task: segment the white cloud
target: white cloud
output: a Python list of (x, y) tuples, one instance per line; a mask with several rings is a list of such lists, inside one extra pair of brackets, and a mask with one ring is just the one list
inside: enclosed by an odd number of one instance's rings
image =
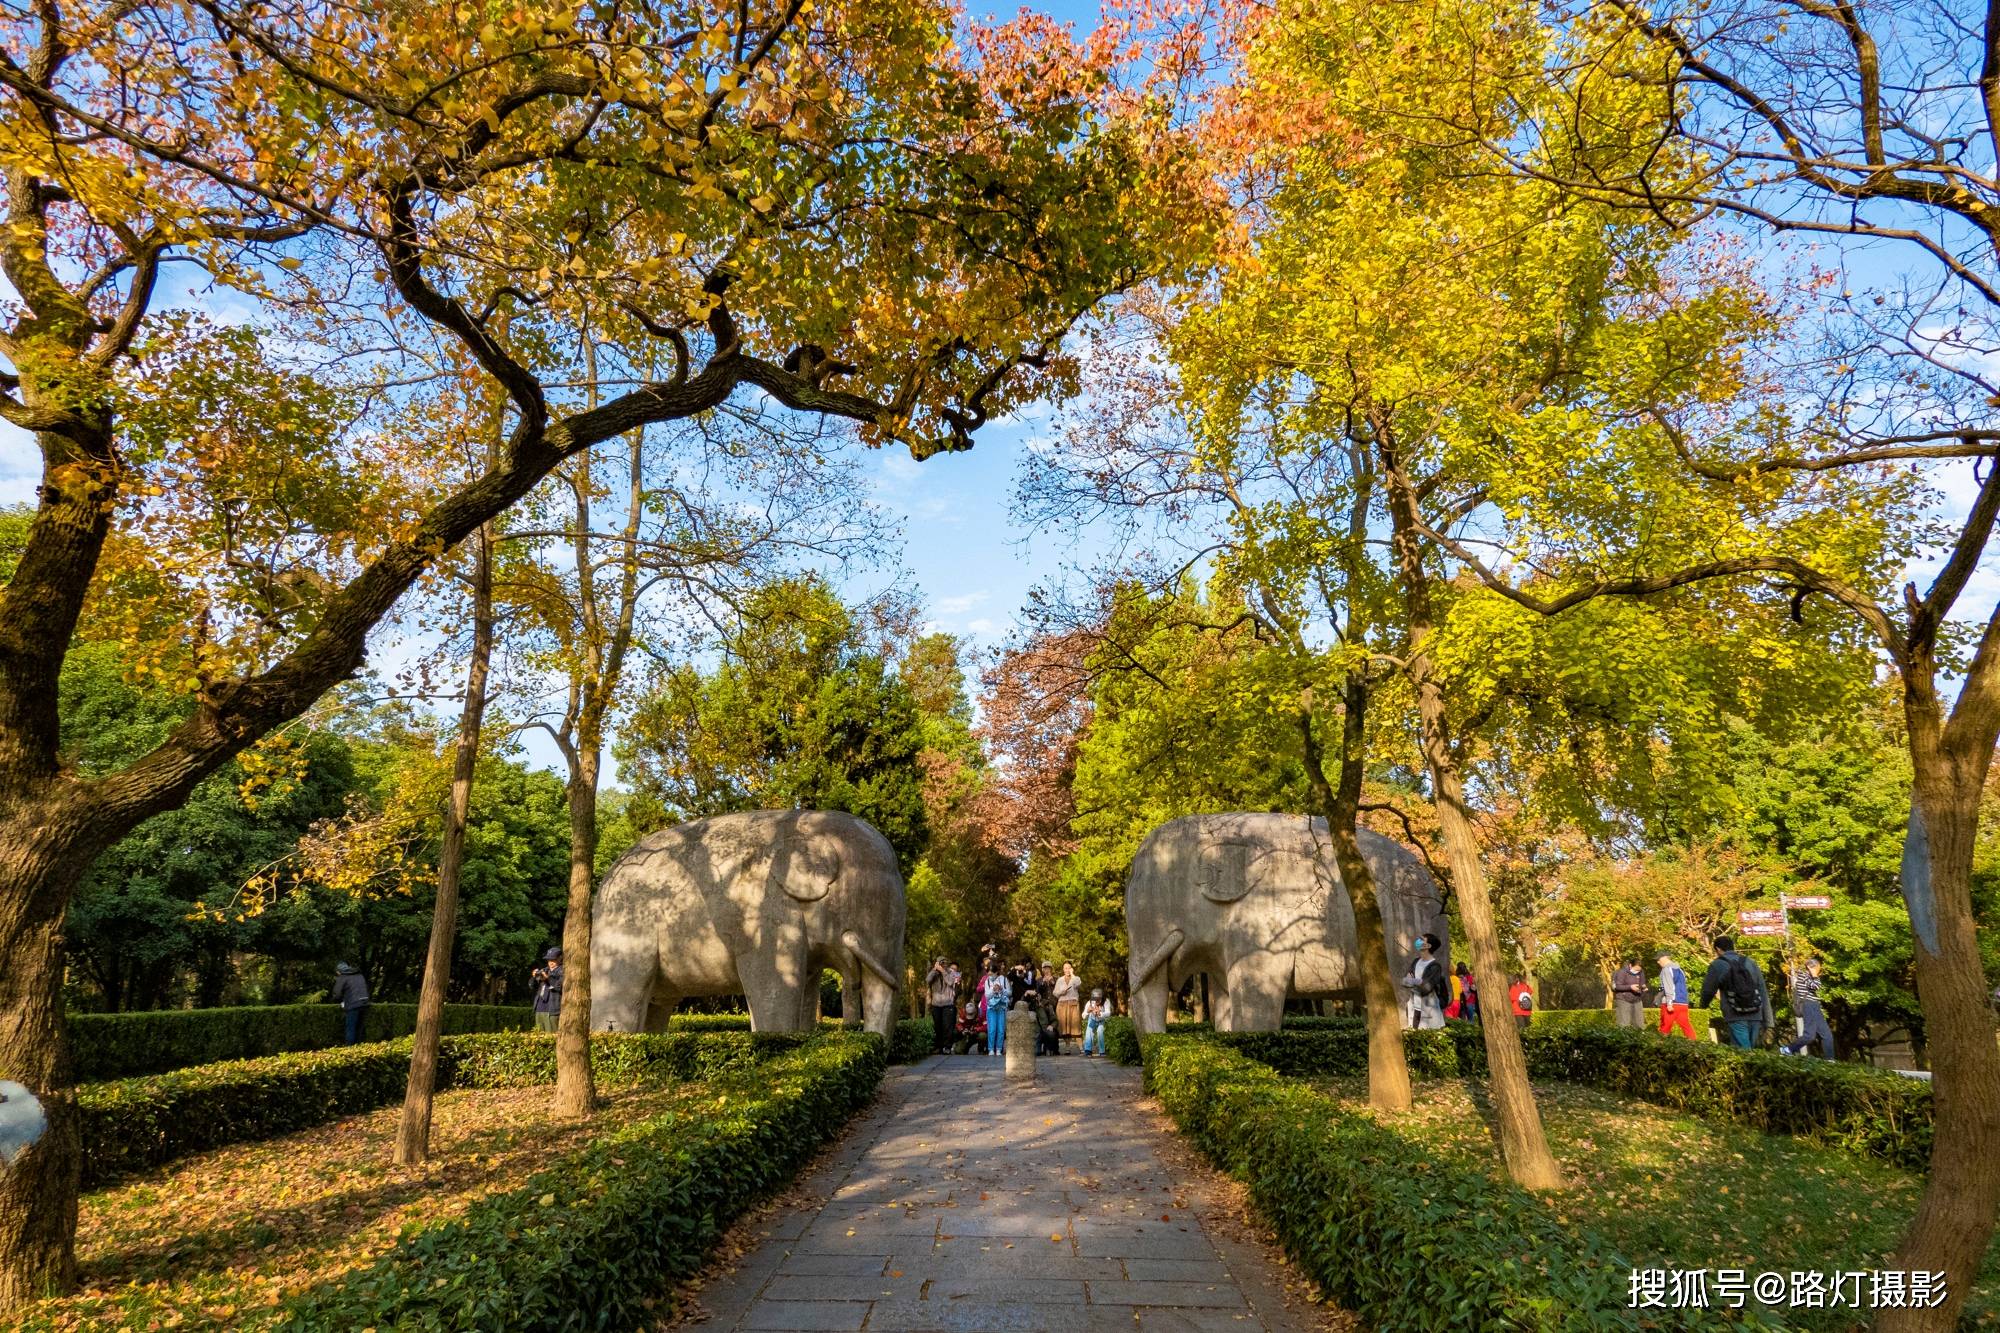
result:
[(933, 604), (933, 609), (938, 615), (945, 616), (959, 615), (988, 600), (990, 594), (988, 590), (981, 589), (975, 592), (937, 599)]

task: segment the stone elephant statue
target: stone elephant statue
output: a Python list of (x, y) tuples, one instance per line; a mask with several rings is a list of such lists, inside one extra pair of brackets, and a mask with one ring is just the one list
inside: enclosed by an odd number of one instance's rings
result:
[(888, 1037), (897, 1018), (895, 995), (902, 969), (906, 908), (904, 887), (893, 850), (879, 832), (859, 818), (836, 812), (773, 810), (715, 816), (655, 832), (640, 840), (606, 875), (594, 899), (590, 969), (592, 1030), (663, 1031), (680, 997), (743, 994), (756, 1031), (805, 1031), (815, 1024), (822, 968), (839, 970), (849, 995), (858, 995), (865, 1027)]
[[(1219, 1031), (1277, 1031), (1287, 997), (1360, 997), (1361, 986), (1353, 910), (1336, 869), (1325, 820), (1275, 812), (1192, 816), (1172, 820), (1151, 831), (1135, 855), (1126, 890), (1131, 1016), (1144, 1033), (1163, 1030), (1170, 991), (1198, 972), (1208, 974), (1211, 1018)], [(1417, 857), (1399, 843), (1364, 829), (1359, 834), (1362, 853), (1374, 877), (1392, 978), (1402, 978), (1414, 954), (1409, 941), (1429, 931), (1447, 942), (1439, 957), (1449, 968), (1447, 925), (1437, 885)]]

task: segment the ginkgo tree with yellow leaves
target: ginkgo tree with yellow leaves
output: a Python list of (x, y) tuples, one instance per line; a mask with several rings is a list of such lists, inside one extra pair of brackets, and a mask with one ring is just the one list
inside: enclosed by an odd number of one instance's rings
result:
[[(0, 1181), (0, 1310), (71, 1281), (78, 1143), (59, 1004), (62, 914), (80, 875), (101, 850), (362, 665), (370, 631), (435, 561), (571, 456), (651, 422), (688, 418), (744, 393), (847, 422), (871, 443), (907, 446), (919, 458), (966, 447), (991, 416), (1073, 382), (1061, 342), (1072, 323), (1200, 238), (1203, 193), (1186, 182), (1178, 137), (1152, 100), (1120, 93), (1109, 57), (1033, 20), (981, 32), (932, 0), (529, 5), (53, 2), (0, 14), (0, 170), (6, 183), (0, 266), (14, 294), (0, 333), (0, 417), (34, 436), (44, 463), (38, 506), (0, 612), (0, 1023), (0, 1071), (44, 1095), (49, 1131)], [(194, 713), (147, 756), (90, 780), (63, 766), (55, 685), (71, 637), (154, 462), (135, 454), (113, 391), (117, 368), (157, 320), (164, 276), (190, 262), (261, 308), (282, 307), (330, 329), (373, 323), (377, 421), (318, 423), (364, 469), (376, 448), (424, 449), (429, 423), (400, 415), (398, 358), (434, 338), (453, 341), (507, 397), (505, 444), (472, 478), (441, 478), (365, 528), (318, 534), (342, 561), (274, 611), (254, 658), (203, 658), (194, 622), (167, 629), (162, 661), (195, 699)], [(665, 370), (588, 406), (566, 381), (558, 350), (586, 313), (611, 337), (659, 345)], [(165, 442), (177, 456), (232, 410), (225, 401)]]
[[(1554, 638), (1453, 573), (1429, 534), (1475, 521), (1501, 530), (1523, 518), (1521, 478), (1564, 491), (1568, 521), (1536, 528), (1529, 575), (1610, 550), (1629, 563), (1680, 562), (1720, 540), (1762, 550), (1808, 548), (1861, 583), (1879, 584), (1895, 565), (1885, 529), (1910, 492), (1893, 481), (1856, 489), (1834, 519), (1800, 514), (1757, 491), (1717, 497), (1674, 485), (1672, 442), (1648, 405), (1738, 416), (1750, 429), (1777, 409), (1755, 371), (1757, 346), (1784, 334), (1778, 315), (1734, 266), (1641, 214), (1577, 201), (1529, 176), (1479, 170), (1480, 140), (1438, 143), (1403, 132), (1404, 120), (1500, 126), (1523, 110), (1465, 71), (1537, 69), (1552, 41), (1532, 6), (1479, 1), (1441, 6), (1332, 4), (1233, 11), (1234, 77), (1212, 108), (1208, 140), (1244, 209), (1245, 233), (1211, 283), (1183, 297), (1154, 331), (1185, 431), (1146, 411), (1113, 411), (1111, 430), (1072, 437), (1083, 484), (1124, 503), (1149, 503), (1173, 517), (1211, 516), (1192, 543), (1251, 594), (1249, 614), (1300, 663), (1307, 756), (1341, 754), (1356, 793), (1370, 743), (1411, 741), (1433, 805), (1470, 964), (1485, 995), (1504, 994), (1506, 980), (1468, 777), (1481, 732), (1516, 695), (1614, 683), (1627, 667), (1587, 632), (1616, 630), (1612, 616)], [(1512, 1024), (1485, 1025), (1502, 1154), (1514, 1179), (1535, 1188), (1560, 1187)], [(1761, 589), (1662, 608), (1687, 631), (1743, 613)], [(1329, 819), (1353, 820), (1354, 802), (1319, 784)]]

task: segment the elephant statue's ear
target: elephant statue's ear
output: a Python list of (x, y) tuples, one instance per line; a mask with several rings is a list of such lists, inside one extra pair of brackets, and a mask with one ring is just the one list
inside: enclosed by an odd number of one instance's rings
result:
[(1202, 846), (1195, 874), (1196, 884), (1203, 897), (1218, 904), (1237, 901), (1248, 893), (1252, 885), (1251, 864), (1256, 850), (1248, 844), (1236, 842), (1219, 842)]
[(838, 852), (831, 848), (816, 847), (802, 841), (794, 841), (789, 845), (776, 848), (770, 856), (769, 867), (786, 895), (796, 901), (810, 903), (825, 898), (842, 871)]

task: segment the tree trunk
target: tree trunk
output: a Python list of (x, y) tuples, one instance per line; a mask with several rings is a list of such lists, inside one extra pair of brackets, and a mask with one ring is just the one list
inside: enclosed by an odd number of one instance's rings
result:
[(473, 553), (472, 586), (473, 637), (438, 874), (432, 927), (419, 998), (406, 1096), (393, 1156), (397, 1165), (414, 1165), (427, 1160), (443, 1014), (456, 934), (460, 876), (469, 806), (478, 758), (494, 632), (492, 581), (493, 524), (489, 521), (480, 528)]
[(568, 803), (571, 832), (570, 878), (563, 938), (563, 998), (558, 1020), (556, 1092), (553, 1113), (559, 1118), (579, 1118), (591, 1115), (596, 1102), (589, 1050), (591, 921), (596, 843), (596, 812), (601, 736), (596, 719), (586, 719), (580, 727), (570, 764)]
[(20, 1083), (39, 1099), (48, 1124), (45, 1133), (8, 1167), (0, 1167), (0, 1314), (16, 1311), (29, 1302), (73, 1286), (76, 1275), (73, 1247), (80, 1173), (80, 1137), (61, 999), (61, 914), (80, 869), (65, 883), (55, 883), (63, 874), (38, 856), (49, 840), (49, 826), (38, 818), (0, 834), (0, 877), (10, 888), (0, 896), (0, 1073), (0, 1078)]
[[(1465, 807), (1461, 775), (1443, 737), (1443, 702), (1421, 653), (1412, 653), (1413, 673), (1420, 672), (1430, 686), (1418, 689), (1423, 724), (1423, 749), (1434, 787), (1441, 837), (1448, 859), (1477, 987), (1482, 995), (1506, 995), (1506, 980), (1490, 897), (1479, 858), (1476, 832)], [(1488, 1059), (1490, 1084), (1503, 1156), (1514, 1182), (1530, 1190), (1563, 1189), (1567, 1183), (1549, 1147), (1528, 1077), (1518, 1026), (1509, 1020), (1481, 1024)]]
[(1368, 1040), (1368, 1089), (1371, 1108), (1388, 1115), (1409, 1112), (1413, 1098), (1404, 1043), (1401, 1009), (1388, 959), (1385, 930), (1372, 875), (1359, 846), (1357, 823), (1365, 758), (1366, 685), (1351, 673), (1344, 684), (1340, 778), (1337, 786), (1327, 780), (1321, 749), (1314, 731), (1310, 698), (1304, 701), (1300, 714), (1307, 778), (1326, 821), (1335, 861), (1354, 917)]
[[(1393, 551), (1404, 596), (1408, 635), (1406, 670), (1418, 704), (1421, 749), (1432, 781), (1435, 806), (1477, 986), (1482, 995), (1505, 996), (1506, 980), (1490, 895), (1479, 856), (1477, 834), (1465, 802), (1462, 774), (1451, 740), (1445, 698), (1427, 651), (1434, 630), (1429, 571), (1424, 564), (1415, 493), (1401, 467), (1388, 423), (1376, 422), (1377, 437), (1384, 464)], [(1504, 1161), (1513, 1180), (1527, 1189), (1562, 1189), (1566, 1183), (1549, 1147), (1529, 1081), (1517, 1024), (1504, 1021), (1481, 1024), (1488, 1059), (1490, 1085)]]
[(1915, 969), (1929, 1055), (1933, 1064), (1934, 1140), (1927, 1183), (1911, 1225), (1888, 1268), (1944, 1273), (1947, 1298), (1936, 1309), (1889, 1309), (1877, 1316), (1876, 1328), (1886, 1333), (1953, 1330), (1979, 1269), (2000, 1208), (2000, 1046), (1996, 1046), (1971, 908), (1970, 883), (1981, 790), (1992, 755), (1990, 738), (1973, 753), (1955, 753), (1932, 743), (1936, 730), (1913, 725), (1910, 743), (1916, 765), (1911, 822), (1904, 855), (1903, 886), (1916, 937)]

